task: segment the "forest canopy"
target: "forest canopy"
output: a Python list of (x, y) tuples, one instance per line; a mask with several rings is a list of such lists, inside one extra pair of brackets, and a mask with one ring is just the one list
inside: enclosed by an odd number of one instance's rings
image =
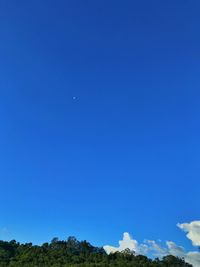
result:
[(0, 241), (0, 267), (115, 267), (186, 267), (193, 267), (184, 261), (184, 259), (178, 258), (171, 255), (166, 256), (161, 259), (150, 259), (145, 256), (140, 255), (136, 255), (128, 249), (124, 251), (114, 253), (107, 255), (103, 248), (92, 246), (88, 241), (79, 241), (74, 237), (69, 237), (66, 241), (60, 240), (57, 238), (53, 238), (51, 242), (40, 245), (34, 245), (31, 243), (20, 244), (14, 240), (10, 241)]

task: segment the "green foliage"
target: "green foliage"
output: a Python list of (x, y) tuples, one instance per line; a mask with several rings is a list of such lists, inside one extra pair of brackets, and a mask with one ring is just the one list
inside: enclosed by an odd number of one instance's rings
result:
[(74, 237), (70, 237), (65, 241), (61, 241), (56, 238), (53, 239), (50, 244), (46, 243), (40, 246), (33, 245), (32, 243), (20, 244), (13, 240), (9, 242), (0, 241), (0, 267), (191, 267), (192, 265), (187, 264), (184, 260), (170, 255), (165, 257), (161, 260), (157, 259), (153, 260), (141, 255), (136, 255), (128, 249), (120, 253), (118, 252), (108, 255), (105, 252), (103, 248), (94, 247), (86, 241), (79, 241)]

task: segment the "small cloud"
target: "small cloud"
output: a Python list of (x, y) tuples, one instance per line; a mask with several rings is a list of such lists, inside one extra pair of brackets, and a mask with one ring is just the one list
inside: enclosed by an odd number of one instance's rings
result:
[(179, 257), (183, 257), (185, 253), (185, 249), (181, 246), (177, 246), (174, 242), (170, 241), (167, 241), (166, 244), (168, 248), (168, 254), (169, 254)]
[(152, 255), (158, 257), (162, 257), (166, 255), (167, 255), (167, 250), (165, 248), (161, 247), (162, 246), (155, 241), (153, 240), (146, 240), (145, 243), (148, 244), (148, 251), (151, 252)]
[(132, 239), (129, 233), (125, 232), (123, 235), (123, 240), (120, 240), (119, 243), (119, 247), (115, 247), (111, 246), (108, 245), (104, 246), (104, 249), (108, 254), (113, 253), (118, 251), (120, 252), (126, 249), (130, 249), (130, 251), (134, 251), (136, 254), (139, 250), (138, 246), (138, 242), (136, 240)]
[(200, 265), (200, 253), (195, 251), (193, 252), (188, 252), (184, 257), (186, 262), (187, 262), (193, 265), (193, 267), (199, 267)]
[(192, 221), (191, 223), (187, 223), (177, 224), (178, 227), (187, 233), (187, 238), (191, 240), (193, 245), (196, 246), (200, 246), (200, 221)]

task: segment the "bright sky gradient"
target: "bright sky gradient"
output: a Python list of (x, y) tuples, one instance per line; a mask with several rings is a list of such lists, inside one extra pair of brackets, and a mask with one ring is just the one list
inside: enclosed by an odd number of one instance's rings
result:
[(73, 235), (81, 239), (86, 239), (95, 245), (116, 244), (124, 231), (130, 232), (140, 241), (146, 238), (151, 239), (172, 240), (187, 247), (192, 246), (183, 233), (176, 227), (177, 223), (188, 222), (199, 219), (200, 131), (199, 121), (200, 115), (200, 4), (199, 0), (143, 0), (137, 1), (97, 0), (33, 0), (1, 0), (0, 6), (0, 189), (1, 214), (0, 219), (0, 239), (14, 239), (39, 243), (50, 240), (55, 236), (62, 238)]

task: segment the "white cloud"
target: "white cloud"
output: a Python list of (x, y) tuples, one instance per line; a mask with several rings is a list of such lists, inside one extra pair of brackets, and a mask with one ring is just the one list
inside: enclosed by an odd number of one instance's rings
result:
[(148, 249), (148, 253), (151, 253), (153, 256), (158, 257), (162, 257), (168, 254), (167, 253), (167, 252), (165, 248), (164, 248), (159, 244), (155, 241), (153, 240), (147, 240), (143, 241), (147, 244)]
[[(127, 248), (135, 252), (135, 254), (147, 255), (151, 255), (155, 257), (162, 257), (170, 254), (171, 255), (186, 259), (184, 260), (194, 266), (192, 267), (200, 267), (200, 252), (196, 251), (191, 251), (187, 252), (182, 246), (179, 246), (175, 243), (171, 241), (167, 241), (163, 246), (160, 241), (157, 242), (153, 240), (146, 240), (141, 244), (136, 240), (132, 239), (129, 233), (125, 232), (123, 236), (123, 240), (119, 241), (119, 247), (108, 246), (110, 245), (104, 246), (105, 251), (109, 254), (118, 251), (122, 251)], [(195, 221), (188, 223), (178, 224), (178, 227), (183, 230), (187, 233), (187, 237), (191, 240), (194, 246), (200, 246), (200, 221)]]
[(170, 241), (167, 241), (166, 244), (168, 248), (168, 254), (169, 254), (179, 257), (183, 257), (185, 254), (185, 249), (181, 246), (177, 246), (174, 242)]
[(200, 265), (200, 253), (195, 251), (193, 252), (188, 252), (184, 257), (186, 262), (187, 262), (193, 265), (193, 267), (199, 267)]
[(191, 240), (193, 245), (196, 246), (200, 246), (200, 221), (193, 221), (190, 223), (177, 224), (178, 227), (186, 232), (187, 234), (186, 236)]
[(108, 246), (104, 246), (105, 251), (109, 254), (118, 251), (120, 252), (128, 248), (129, 249), (132, 251), (136, 252), (135, 253), (139, 252), (138, 243), (136, 240), (132, 239), (129, 233), (125, 232), (123, 235), (123, 240), (120, 240), (119, 243), (119, 247), (115, 247), (107, 245)]

